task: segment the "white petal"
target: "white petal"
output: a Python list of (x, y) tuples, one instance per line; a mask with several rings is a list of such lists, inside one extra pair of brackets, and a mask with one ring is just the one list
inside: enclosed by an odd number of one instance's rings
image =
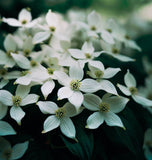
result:
[(22, 99), (26, 96), (27, 96), (30, 91), (30, 86), (20, 85), (18, 85), (16, 91), (16, 95), (21, 97)]
[(21, 25), (21, 22), (20, 22), (17, 20), (13, 18), (4, 18), (1, 20), (11, 26), (18, 27), (22, 26)]
[(92, 114), (88, 117), (87, 121), (87, 125), (86, 128), (92, 129), (96, 129), (97, 128), (104, 122), (104, 118), (102, 114), (100, 112), (96, 112)]
[(98, 61), (89, 61), (89, 68), (92, 69), (92, 67), (96, 68), (102, 71), (104, 71), (104, 66), (102, 62)]
[(12, 153), (11, 158), (15, 160), (16, 159), (18, 159), (22, 157), (25, 153), (28, 148), (29, 142), (25, 142), (23, 143), (19, 143), (13, 146), (12, 151)]
[(130, 72), (128, 69), (127, 72), (124, 77), (124, 81), (127, 87), (136, 87), (136, 81), (134, 77)]
[(101, 33), (101, 36), (104, 41), (110, 44), (114, 44), (114, 40), (111, 34), (107, 31), (103, 30)]
[(109, 111), (109, 112), (103, 114), (104, 116), (105, 121), (107, 125), (112, 126), (118, 126), (124, 128), (124, 126), (120, 118), (114, 113)]
[(101, 20), (100, 16), (94, 11), (93, 11), (88, 15), (87, 20), (89, 25), (92, 26), (96, 26)]
[(13, 95), (9, 92), (5, 90), (0, 90), (0, 102), (1, 102), (6, 105), (10, 106), (13, 105), (12, 98)]
[(109, 68), (111, 67), (107, 68), (104, 72), (103, 78), (111, 78), (116, 75), (120, 70), (121, 72), (121, 69), (119, 68)]
[(26, 76), (21, 76), (23, 77), (19, 77), (15, 82), (17, 84), (26, 85), (26, 86), (30, 84), (31, 80), (30, 78)]
[(50, 37), (51, 33), (47, 31), (45, 32), (39, 32), (34, 35), (33, 40), (33, 44), (35, 44), (43, 42), (43, 41), (48, 39)]
[(69, 49), (68, 51), (70, 52), (71, 56), (77, 59), (85, 59), (86, 58), (84, 54), (81, 50), (77, 49)]
[(27, 37), (27, 38), (24, 43), (23, 46), (23, 50), (27, 50), (32, 51), (32, 50), (34, 46), (34, 44), (32, 42), (32, 37), (31, 36)]
[(150, 100), (144, 97), (142, 97), (138, 95), (132, 95), (132, 97), (135, 101), (136, 102), (139, 104), (143, 105), (144, 106), (151, 107), (152, 105), (152, 100)]
[(82, 47), (82, 49), (83, 53), (87, 53), (92, 54), (94, 50), (94, 48), (91, 42), (85, 42)]
[(128, 88), (122, 85), (118, 84), (117, 85), (118, 87), (125, 95), (130, 96), (131, 94)]
[(16, 43), (12, 35), (10, 34), (8, 34), (4, 41), (4, 46), (6, 51), (13, 51), (11, 52), (16, 51), (17, 44)]
[(100, 84), (96, 81), (92, 79), (86, 78), (88, 79), (84, 79), (81, 83), (81, 85), (79, 89), (84, 92), (88, 93), (92, 93), (97, 91), (101, 89)]
[(20, 125), (21, 125), (21, 121), (24, 116), (25, 116), (25, 112), (21, 109), (21, 107), (12, 106), (10, 110), (10, 114), (11, 118), (12, 118)]
[(59, 89), (57, 95), (58, 95), (58, 99), (61, 100), (65, 98), (68, 98), (72, 96), (73, 92), (73, 90), (68, 87), (63, 87)]
[(136, 42), (132, 40), (127, 40), (129, 41), (125, 41), (125, 45), (128, 47), (133, 48), (131, 49), (135, 49), (141, 52), (142, 50), (137, 44)]
[(9, 107), (1, 103), (0, 104), (0, 119), (4, 118), (6, 116), (8, 108)]
[(111, 55), (115, 58), (123, 62), (134, 62), (136, 60), (129, 57), (123, 55), (117, 54), (119, 55), (115, 55), (112, 53)]
[(78, 112), (77, 111), (74, 105), (73, 105), (69, 102), (67, 102), (63, 107), (65, 108), (66, 112), (66, 116), (68, 117), (72, 117), (77, 115), (78, 114), (80, 113)]
[(0, 121), (0, 136), (10, 135), (14, 135), (17, 133), (15, 131), (10, 124), (4, 121)]
[(53, 80), (49, 80), (51, 81), (47, 81), (42, 85), (41, 89), (42, 93), (45, 98), (45, 100), (48, 96), (53, 90), (55, 86), (55, 84)]
[(94, 111), (100, 110), (98, 109), (99, 107), (99, 103), (100, 105), (101, 101), (100, 97), (96, 96), (98, 95), (90, 94), (85, 94), (84, 97), (83, 105), (88, 109)]
[(0, 83), (0, 89), (1, 89), (9, 83), (9, 80), (2, 79)]
[(0, 51), (0, 58), (1, 56), (0, 60), (0, 64), (6, 65), (4, 64), (6, 64), (8, 60), (8, 55), (7, 57), (6, 53), (1, 50)]
[(19, 14), (19, 17), (18, 18), (21, 23), (23, 20), (27, 20), (25, 21), (30, 22), (32, 18), (31, 13), (26, 9), (22, 9)]
[(36, 103), (38, 101), (39, 97), (38, 95), (34, 94), (30, 94), (28, 95), (23, 99), (22, 100), (20, 104), (22, 106), (28, 105), (29, 104)]
[(39, 107), (42, 113), (47, 114), (54, 114), (55, 112), (58, 108), (58, 107), (54, 102), (48, 101), (42, 102), (44, 101), (39, 101), (37, 104)]
[(60, 121), (55, 115), (51, 115), (53, 116), (50, 116), (45, 120), (44, 125), (44, 131), (41, 132), (45, 133), (52, 130), (56, 128), (60, 125)]
[(15, 54), (11, 53), (12, 56), (15, 61), (19, 67), (23, 68), (24, 69), (29, 69), (30, 67), (30, 62), (27, 58), (22, 55), (18, 54)]
[[(3, 155), (1, 155), (4, 150), (11, 150), (11, 144), (9, 143), (10, 142), (5, 139), (6, 138), (0, 137), (0, 152), (1, 150), (0, 156), (1, 154), (0, 159), (2, 156)], [(4, 159), (1, 160), (6, 160), (6, 156), (5, 158), (3, 157)]]
[(74, 64), (76, 65), (72, 65), (70, 68), (69, 73), (71, 79), (74, 80), (82, 80), (84, 74), (83, 70), (80, 66), (79, 64)]
[(54, 71), (54, 75), (56, 76), (58, 81), (59, 81), (60, 84), (67, 86), (69, 86), (71, 79), (65, 72), (61, 71)]
[(20, 71), (12, 71), (6, 74), (8, 75), (5, 75), (5, 78), (8, 79), (15, 79), (21, 76), (19, 75), (21, 74)]
[(100, 83), (100, 89), (101, 89), (109, 93), (116, 95), (118, 95), (118, 94), (115, 87), (110, 81), (106, 80), (102, 80), (98, 83)]
[(83, 99), (84, 98), (82, 93), (79, 91), (74, 91), (70, 98), (68, 98), (69, 102), (75, 106), (77, 110), (78, 109), (80, 109), (78, 108), (82, 105)]
[(47, 14), (46, 15), (46, 20), (47, 24), (51, 27), (56, 27), (56, 26), (58, 23), (58, 19), (57, 15), (50, 10), (49, 10)]
[(73, 138), (74, 140), (76, 133), (75, 127), (71, 119), (67, 117), (61, 119), (60, 128), (62, 133), (66, 136), (70, 138)]
[(126, 105), (129, 100), (129, 99), (124, 97), (112, 96), (113, 97), (105, 98), (104, 97), (104, 102), (108, 103), (110, 106), (110, 110), (115, 113), (119, 113), (120, 112), (124, 109)]

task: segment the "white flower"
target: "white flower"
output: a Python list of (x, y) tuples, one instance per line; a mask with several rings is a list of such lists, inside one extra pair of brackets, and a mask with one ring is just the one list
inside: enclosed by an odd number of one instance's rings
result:
[(112, 126), (118, 126), (124, 128), (124, 126), (121, 120), (115, 113), (118, 113), (124, 109), (126, 105), (129, 100), (129, 99), (123, 97), (111, 96), (111, 94), (106, 94), (101, 98), (93, 94), (85, 94), (84, 96), (84, 100), (83, 105), (88, 109), (92, 111), (96, 111), (88, 117), (87, 122), (86, 128), (92, 129), (96, 129), (97, 128), (105, 121), (107, 125)]
[(30, 92), (30, 88), (25, 86), (18, 85), (18, 87), (17, 87), (15, 96), (12, 95), (9, 91), (5, 90), (0, 90), (0, 102), (5, 105), (8, 106), (12, 106), (10, 110), (10, 116), (20, 125), (21, 125), (21, 121), (24, 116), (25, 116), (25, 112), (22, 110), (21, 106), (25, 106), (29, 104), (31, 104), (37, 102), (37, 101), (39, 97), (38, 95), (34, 94), (27, 94)]
[(134, 101), (144, 106), (151, 107), (152, 105), (152, 100), (146, 99), (148, 98), (143, 97), (138, 94), (138, 89), (136, 87), (136, 81), (134, 77), (130, 72), (128, 69), (127, 72), (124, 77), (124, 81), (126, 86), (118, 84), (117, 86), (119, 87), (119, 88), (125, 95), (130, 96), (134, 99)]
[(80, 64), (84, 67), (84, 64), (88, 62), (92, 62), (94, 59), (95, 58), (99, 56), (100, 56), (101, 52), (94, 52), (94, 48), (91, 42), (85, 42), (82, 47), (80, 51), (80, 49), (69, 49), (68, 51), (70, 52), (71, 56), (79, 60)]
[(97, 91), (101, 88), (98, 82), (92, 79), (87, 78), (83, 80), (82, 81), (84, 73), (82, 68), (78, 64), (76, 65), (71, 66), (69, 72), (69, 76), (65, 73), (61, 71), (55, 71), (54, 75), (55, 74), (57, 78), (59, 83), (62, 85), (64, 85), (65, 86), (59, 89), (57, 95), (58, 93), (58, 99), (60, 100), (66, 98), (68, 98), (69, 102), (75, 106), (78, 109), (81, 105), (83, 101), (83, 93), (82, 95), (81, 91), (88, 93), (92, 93)]
[(152, 158), (152, 150), (151, 152), (152, 144), (152, 129), (150, 128), (146, 130), (144, 137), (144, 142), (143, 147), (145, 156), (147, 160), (151, 160)]
[(100, 83), (101, 89), (109, 93), (117, 95), (119, 94), (117, 92), (114, 85), (108, 80), (105, 80), (111, 78), (117, 74), (120, 70), (120, 68), (112, 68), (108, 67), (106, 70), (104, 66), (102, 63), (103, 62), (97, 61), (93, 61), (89, 63), (88, 66), (90, 70), (90, 71), (87, 72), (89, 75), (90, 76), (93, 78), (98, 79), (96, 80)]
[(28, 148), (29, 142), (27, 141), (23, 143), (19, 143), (15, 145), (12, 147), (11, 146), (11, 145), (7, 140), (2, 137), (0, 137), (0, 152), (1, 150), (0, 155), (0, 160), (15, 160), (21, 158), (25, 153)]
[(36, 23), (36, 21), (31, 21), (32, 19), (31, 12), (26, 9), (22, 9), (19, 14), (18, 16), (18, 20), (13, 18), (2, 18), (2, 20), (5, 24), (6, 23), (11, 26), (18, 27), (24, 27), (28, 28), (33, 27)]
[(78, 114), (74, 106), (68, 102), (62, 107), (58, 107), (54, 102), (48, 101), (42, 102), (44, 101), (39, 101), (37, 104), (42, 112), (42, 113), (47, 114), (53, 114), (46, 119), (44, 123), (44, 130), (41, 132), (44, 133), (48, 132), (60, 126), (60, 129), (62, 133), (66, 136), (70, 138), (75, 139), (76, 133), (75, 127), (70, 117), (72, 117)]
[(101, 52), (104, 53), (105, 53), (119, 60), (124, 62), (128, 62), (135, 61), (135, 59), (133, 59), (124, 55), (120, 54), (121, 52), (122, 43), (118, 41), (115, 42), (115, 44), (109, 44), (101, 40), (101, 45), (104, 51)]

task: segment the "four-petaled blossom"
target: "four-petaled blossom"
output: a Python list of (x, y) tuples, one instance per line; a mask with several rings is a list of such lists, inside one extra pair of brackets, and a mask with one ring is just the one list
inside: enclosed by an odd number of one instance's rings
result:
[(144, 106), (151, 107), (152, 105), (152, 100), (150, 100), (146, 98), (139, 95), (138, 94), (138, 90), (136, 86), (136, 81), (134, 77), (130, 72), (128, 69), (127, 72), (124, 77), (124, 81), (126, 86), (118, 84), (117, 86), (119, 87), (119, 88), (125, 95), (130, 96), (134, 99), (134, 101)]
[(53, 114), (46, 119), (44, 123), (44, 130), (41, 132), (44, 133), (48, 132), (60, 126), (60, 129), (62, 133), (66, 136), (70, 138), (75, 139), (76, 133), (75, 127), (70, 117), (72, 117), (78, 114), (75, 108), (72, 104), (68, 102), (62, 107), (58, 107), (54, 102), (48, 101), (39, 101), (37, 104), (42, 112), (42, 113), (47, 114)]
[(10, 116), (20, 125), (21, 125), (21, 121), (24, 116), (25, 116), (25, 112), (23, 111), (21, 107), (24, 106), (28, 105), (29, 104), (36, 103), (38, 100), (39, 96), (35, 94), (27, 94), (30, 92), (30, 88), (25, 86), (18, 85), (18, 87), (17, 87), (15, 96), (12, 95), (9, 91), (5, 90), (0, 90), (0, 102), (5, 105), (8, 106), (12, 106), (10, 110)]
[(84, 100), (83, 105), (88, 109), (95, 112), (88, 117), (87, 122), (86, 128), (92, 129), (96, 129), (97, 128), (105, 121), (107, 125), (112, 126), (118, 126), (124, 128), (124, 126), (121, 120), (115, 113), (118, 113), (124, 109), (126, 105), (129, 100), (129, 99), (123, 97), (111, 96), (111, 94), (105, 94), (102, 98), (102, 100), (100, 97), (93, 94), (85, 94), (84, 96)]

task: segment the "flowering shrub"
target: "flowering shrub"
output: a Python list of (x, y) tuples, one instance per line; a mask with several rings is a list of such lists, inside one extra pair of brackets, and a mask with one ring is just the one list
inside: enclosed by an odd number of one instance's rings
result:
[[(2, 21), (13, 27), (18, 27), (15, 33), (7, 35), (4, 41), (4, 50), (0, 50), (0, 112), (0, 118), (5, 120), (0, 121), (0, 136), (21, 134), (15, 131), (12, 119), (20, 126), (24, 125), (24, 119), (29, 116), (27, 110), (32, 115), (33, 110), (37, 107), (42, 122), (44, 120), (43, 124), (37, 124), (43, 128), (38, 134), (46, 134), (52, 136), (52, 132), (61, 137), (67, 148), (81, 159), (92, 159), (94, 144), (93, 139), (94, 129), (107, 128), (106, 125), (109, 125), (108, 129), (112, 126), (117, 126), (104, 132), (109, 135), (115, 136), (119, 135), (122, 142), (129, 150), (134, 150), (134, 146), (127, 131), (131, 129), (129, 123), (136, 123), (128, 120), (128, 122), (125, 120), (128, 115), (120, 116), (119, 112), (123, 112), (128, 102), (130, 97), (138, 104), (148, 108), (152, 107), (152, 101), (138, 93), (136, 78), (129, 69), (125, 72), (124, 81), (115, 81), (120, 78), (113, 79), (118, 76), (123, 68), (120, 66), (114, 68), (112, 64), (114, 60), (122, 63), (136, 63), (134, 59), (123, 54), (123, 50), (127, 48), (140, 51), (142, 50), (130, 37), (122, 26), (112, 19), (108, 20), (107, 22), (103, 22), (101, 17), (94, 10), (89, 14), (84, 21), (80, 21), (76, 17), (68, 20), (60, 14), (52, 12), (50, 9), (47, 14), (33, 20), (30, 11), (26, 9), (22, 9), (17, 19), (11, 18), (2, 18)], [(7, 143), (9, 147), (4, 150), (3, 159), (15, 159), (20, 158), (28, 147), (28, 141), (22, 144), (27, 146), (15, 149), (20, 149), (20, 155), (14, 157), (14, 150), (6, 154), (10, 149), (10, 145), (5, 139), (1, 137), (0, 143)], [(111, 66), (103, 63), (106, 58), (110, 58)], [(94, 158), (98, 157), (99, 151), (94, 153)], [(33, 117), (29, 117), (32, 121), (35, 117), (33, 112)], [(61, 133), (56, 131), (59, 126)], [(116, 134), (110, 131), (116, 129)], [(127, 114), (132, 114), (130, 109)], [(132, 121), (136, 121), (133, 115)], [(137, 151), (132, 151), (133, 155)], [(27, 141), (31, 140), (26, 138)], [(126, 140), (122, 139), (129, 138)]]

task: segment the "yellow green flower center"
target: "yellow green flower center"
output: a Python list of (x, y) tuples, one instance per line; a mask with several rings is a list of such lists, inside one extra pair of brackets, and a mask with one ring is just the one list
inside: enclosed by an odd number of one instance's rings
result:
[(28, 74), (30, 72), (28, 71), (22, 71), (21, 74), (21, 76), (24, 76)]
[(25, 49), (24, 51), (24, 55), (26, 56), (30, 56), (29, 55), (31, 51), (29, 49)]
[(96, 72), (94, 73), (97, 78), (102, 78), (104, 74), (104, 72), (99, 70), (96, 70), (98, 71), (94, 71)]
[(110, 33), (112, 33), (112, 30), (110, 29), (105, 29)]
[(49, 27), (49, 28), (51, 32), (55, 32), (56, 28), (52, 26)]
[(23, 25), (27, 23), (27, 20), (22, 20), (21, 22)]
[(12, 96), (12, 100), (13, 104), (14, 105), (18, 107), (20, 105), (21, 101), (22, 100), (20, 96)]
[(132, 95), (135, 94), (137, 94), (138, 91), (136, 87), (130, 87), (129, 90)]
[(96, 26), (92, 26), (89, 28), (93, 31), (97, 30), (96, 29)]
[(102, 112), (108, 112), (110, 108), (108, 103), (101, 102), (99, 105), (99, 111)]
[(126, 35), (125, 34), (125, 38), (128, 40), (132, 39), (129, 37), (131, 36)]
[(7, 70), (5, 69), (0, 69), (0, 75), (4, 76), (7, 72)]
[(91, 57), (91, 54), (89, 53), (85, 53), (85, 57), (88, 59), (92, 58)]
[(48, 74), (52, 75), (54, 73), (55, 69), (51, 68), (47, 68), (47, 70)]
[(80, 86), (81, 86), (81, 82), (78, 80), (72, 80), (70, 83), (70, 85), (71, 89), (75, 91), (79, 90)]
[(66, 112), (65, 108), (61, 107), (63, 108), (58, 108), (55, 112), (56, 117), (60, 119), (64, 117), (66, 113)]
[(119, 49), (115, 48), (112, 48), (112, 53), (115, 54), (119, 54)]
[(32, 66), (33, 67), (37, 66), (37, 62), (33, 60), (30, 62), (31, 67)]

